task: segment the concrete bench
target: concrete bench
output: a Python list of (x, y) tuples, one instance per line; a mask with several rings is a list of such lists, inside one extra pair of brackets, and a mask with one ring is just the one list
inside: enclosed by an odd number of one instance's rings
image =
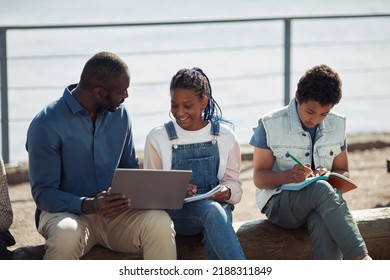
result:
[[(302, 228), (290, 230), (283, 229), (272, 224), (266, 220), (258, 220), (239, 223), (235, 223), (234, 226), (243, 249), (248, 259), (257, 260), (291, 260), (296, 259), (301, 260), (312, 259), (312, 248), (310, 238), (306, 229)], [(390, 260), (390, 207), (379, 208), (351, 211), (356, 221), (369, 250), (371, 257), (376, 260), (381, 259)], [(202, 243), (202, 235), (190, 236), (183, 236), (179, 235), (176, 237), (178, 254), (178, 259), (187, 260), (199, 260), (206, 259), (206, 255)], [(142, 254), (120, 253), (111, 251), (100, 246), (96, 246), (81, 259), (96, 260), (121, 259), (142, 259)], [(25, 260), (38, 260), (43, 258), (44, 252), (44, 245), (17, 248), (14, 252), (14, 259)]]

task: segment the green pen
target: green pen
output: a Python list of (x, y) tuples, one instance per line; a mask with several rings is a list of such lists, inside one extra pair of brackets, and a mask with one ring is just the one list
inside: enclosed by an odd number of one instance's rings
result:
[(301, 162), (288, 152), (287, 151), (288, 156), (290, 156), (292, 160), (293, 160), (299, 165), (303, 166), (303, 164)]

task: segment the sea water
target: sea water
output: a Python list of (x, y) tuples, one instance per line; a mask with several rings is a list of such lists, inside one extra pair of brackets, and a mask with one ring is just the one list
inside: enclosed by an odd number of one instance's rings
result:
[[(142, 150), (146, 135), (150, 129), (168, 120), (170, 107), (169, 90), (170, 79), (180, 68), (197, 66), (203, 69), (210, 79), (214, 96), (221, 107), (225, 118), (233, 121), (238, 140), (242, 144), (248, 143), (259, 116), (284, 104), (284, 83), (283, 76), (284, 54), (284, 24), (281, 20), (239, 23), (145, 26), (136, 27), (55, 29), (27, 29), (7, 31), (8, 85), (10, 148), (10, 161), (20, 161), (28, 158), (24, 147), (28, 125), (41, 108), (62, 95), (64, 87), (72, 83), (77, 83), (82, 69), (87, 59), (97, 52), (104, 50), (115, 52), (129, 64), (131, 75), (129, 98), (124, 102), (131, 113), (136, 150)], [(390, 79), (390, 17), (378, 18), (294, 20), (292, 24), (291, 82), (290, 97), (293, 97), (299, 77), (308, 69), (317, 64), (324, 63), (335, 69), (343, 80), (343, 98), (334, 110), (348, 117), (348, 133), (390, 131), (390, 94), (387, 83)], [(295, 16), (382, 13), (390, 13), (390, 1), (370, 0), (341, 1), (279, 0), (274, 1), (260, 0), (221, 1), (213, 0), (183, 1), (106, 1), (102, 0), (88, 1), (15, 0), (11, 1), (0, 0), (0, 26), (60, 25), (69, 24), (180, 21)]]

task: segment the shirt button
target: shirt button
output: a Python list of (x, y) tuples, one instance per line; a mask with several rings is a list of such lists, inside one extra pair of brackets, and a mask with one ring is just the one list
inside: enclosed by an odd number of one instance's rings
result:
[(304, 154), (306, 155), (305, 156), (307, 157), (311, 154), (308, 152)]

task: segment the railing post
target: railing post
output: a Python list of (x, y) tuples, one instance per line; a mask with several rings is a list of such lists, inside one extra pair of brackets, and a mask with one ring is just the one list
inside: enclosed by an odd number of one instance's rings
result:
[(291, 20), (290, 18), (286, 18), (285, 20), (284, 18), (284, 105), (288, 105), (290, 101), (290, 80), (291, 58)]
[(8, 102), (8, 96), (7, 73), (7, 63), (6, 40), (6, 28), (0, 28), (0, 60), (1, 64), (0, 69), (0, 77), (1, 85), (0, 89), (1, 93), (1, 114), (2, 150), (2, 156), (5, 163), (9, 163), (10, 160), (9, 155), (9, 133)]

